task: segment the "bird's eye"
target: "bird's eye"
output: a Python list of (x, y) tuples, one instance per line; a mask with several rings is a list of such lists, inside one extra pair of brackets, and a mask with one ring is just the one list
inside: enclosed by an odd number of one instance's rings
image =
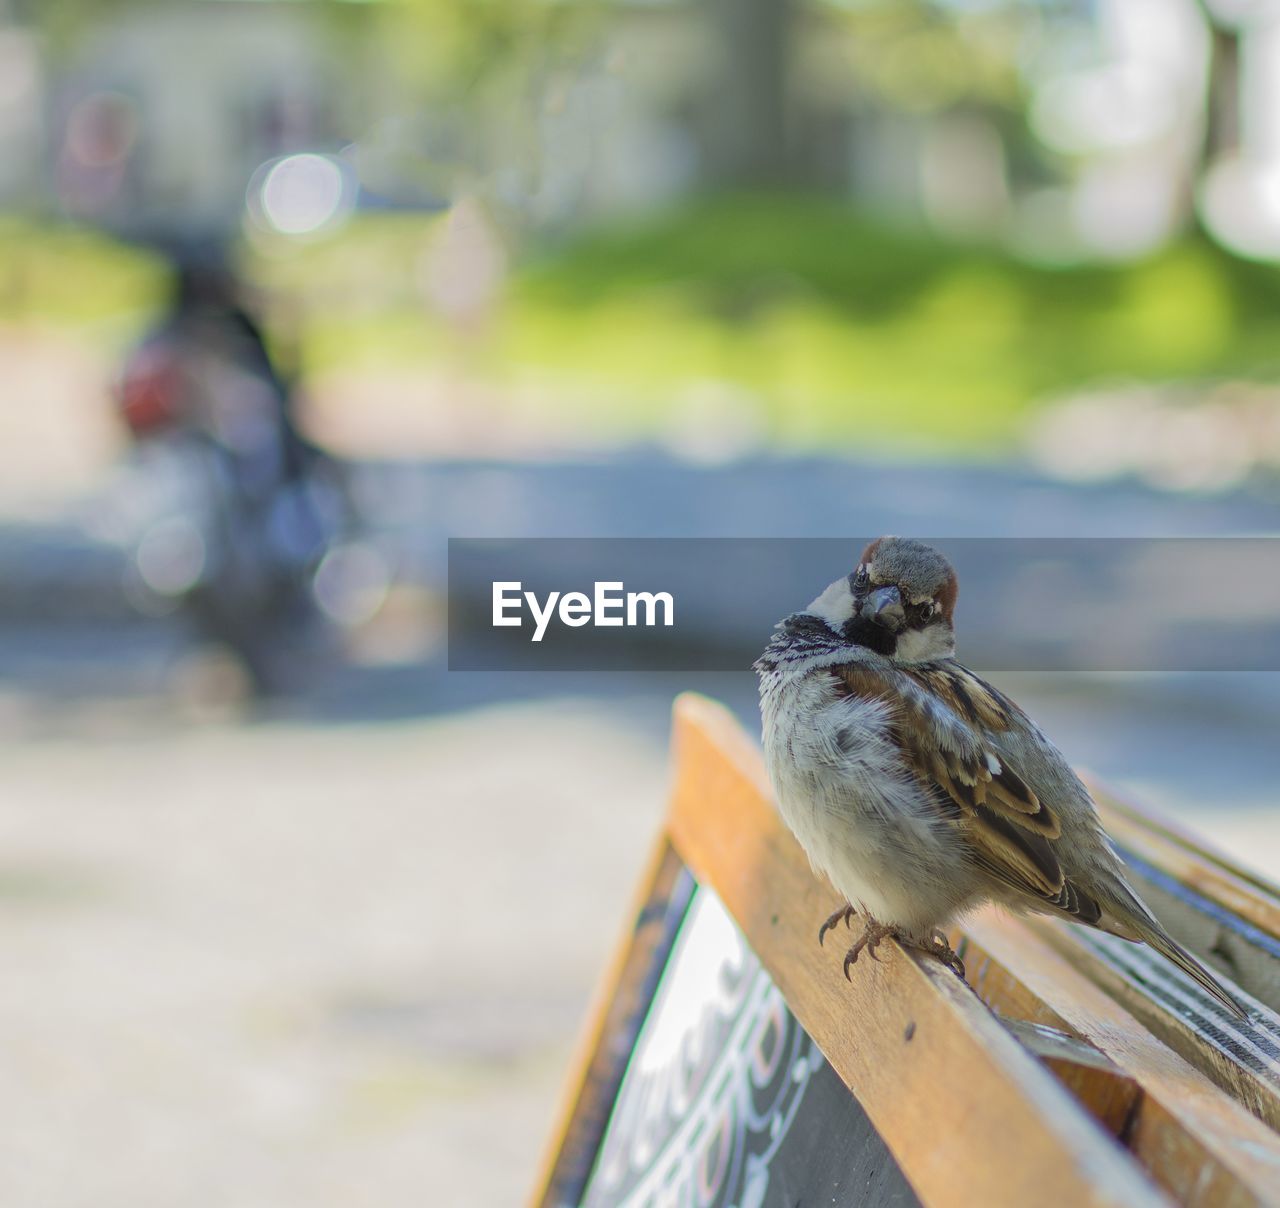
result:
[(937, 608), (933, 602), (927, 602), (920, 606), (919, 613), (922, 620), (926, 621), (930, 620)]

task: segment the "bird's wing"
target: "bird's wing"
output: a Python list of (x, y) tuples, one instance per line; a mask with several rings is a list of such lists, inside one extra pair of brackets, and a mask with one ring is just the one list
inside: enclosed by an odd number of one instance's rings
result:
[(1062, 832), (1057, 815), (996, 749), (988, 735), (1028, 723), (1018, 707), (967, 669), (948, 661), (901, 669), (881, 660), (857, 660), (832, 669), (843, 691), (862, 699), (878, 699), (888, 707), (891, 740), (897, 744), (908, 767), (938, 804), (940, 812), (954, 821), (976, 863), (1001, 882), (1085, 923), (1096, 922), (1101, 913), (1098, 903), (1065, 876), (1056, 849)]

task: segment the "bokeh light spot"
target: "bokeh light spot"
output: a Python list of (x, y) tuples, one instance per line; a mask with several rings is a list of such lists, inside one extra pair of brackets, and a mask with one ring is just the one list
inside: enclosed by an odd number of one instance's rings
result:
[(335, 225), (349, 214), (354, 200), (343, 167), (332, 158), (313, 153), (286, 156), (270, 167), (262, 178), (258, 198), (261, 215), (269, 227), (282, 234), (295, 236), (312, 234)]

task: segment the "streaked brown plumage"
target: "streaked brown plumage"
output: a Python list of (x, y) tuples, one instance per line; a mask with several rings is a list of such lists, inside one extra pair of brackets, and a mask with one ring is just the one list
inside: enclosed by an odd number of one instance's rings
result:
[(1220, 981), (1172, 939), (1128, 884), (1125, 868), (1101, 827), (1092, 799), (1059, 751), (1016, 703), (955, 660), (952, 620), (958, 589), (955, 573), (938, 552), (916, 541), (885, 537), (866, 547), (857, 571), (829, 586), (807, 609), (784, 620), (755, 669), (759, 673), (766, 757), (782, 813), (815, 864), (868, 920), (866, 933), (846, 957), (846, 967), (886, 933), (958, 963), (935, 929), (991, 899), (1017, 911), (1049, 914), (1149, 945), (1176, 964), (1231, 1013), (1243, 1017), (1244, 1009)]

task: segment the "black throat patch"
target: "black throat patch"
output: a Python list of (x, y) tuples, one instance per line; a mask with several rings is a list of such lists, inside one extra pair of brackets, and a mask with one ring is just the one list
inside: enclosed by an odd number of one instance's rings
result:
[(887, 628), (859, 615), (855, 615), (843, 625), (841, 632), (846, 641), (871, 650), (884, 656), (890, 657), (896, 652), (897, 636)]

